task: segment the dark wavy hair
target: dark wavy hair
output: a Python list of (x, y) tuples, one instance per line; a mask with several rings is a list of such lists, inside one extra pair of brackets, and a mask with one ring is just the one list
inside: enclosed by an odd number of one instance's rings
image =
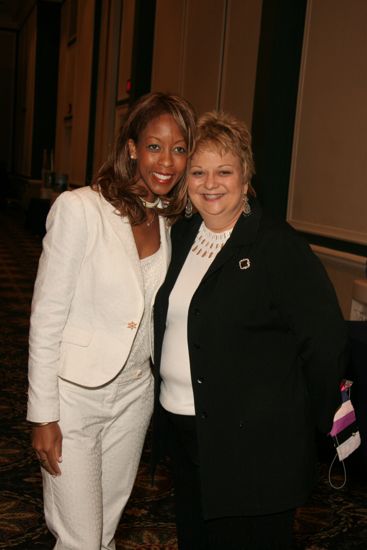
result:
[(221, 111), (212, 111), (202, 114), (197, 122), (196, 141), (196, 151), (214, 146), (220, 153), (231, 153), (239, 158), (242, 166), (244, 180), (248, 185), (248, 195), (256, 197), (256, 193), (251, 183), (255, 170), (251, 141), (251, 135), (245, 123), (228, 113)]
[[(109, 157), (99, 170), (92, 184), (93, 189), (100, 192), (107, 201), (111, 203), (120, 214), (128, 217), (131, 223), (135, 225), (146, 221), (146, 211), (140, 199), (137, 184), (136, 162), (130, 158), (128, 145), (129, 139), (137, 143), (142, 132), (150, 121), (162, 115), (168, 114), (172, 116), (180, 129), (187, 146), (188, 156), (193, 154), (196, 116), (193, 108), (190, 103), (183, 98), (175, 95), (156, 92), (152, 92), (141, 97), (130, 107), (125, 117), (111, 153)], [(162, 196), (164, 208), (157, 208), (158, 212), (163, 214), (172, 222), (183, 212), (187, 198), (186, 170), (185, 173), (170, 192), (166, 196)]]

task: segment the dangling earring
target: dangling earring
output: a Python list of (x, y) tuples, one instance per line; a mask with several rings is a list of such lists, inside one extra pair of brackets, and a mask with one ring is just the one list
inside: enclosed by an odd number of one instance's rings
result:
[(185, 218), (189, 219), (190, 218), (192, 217), (193, 213), (193, 207), (190, 199), (188, 196), (185, 209)]
[(251, 213), (251, 207), (248, 200), (247, 194), (244, 194), (243, 197), (243, 212), (242, 212), (245, 217), (248, 217)]

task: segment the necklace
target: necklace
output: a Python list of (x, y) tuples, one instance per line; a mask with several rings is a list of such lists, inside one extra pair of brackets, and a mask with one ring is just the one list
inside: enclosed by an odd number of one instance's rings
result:
[(139, 197), (144, 207), (150, 209), (155, 208), (158, 204), (160, 199), (161, 198), (157, 197), (154, 202), (150, 202), (145, 200), (143, 197)]
[(155, 220), (156, 216), (156, 212), (154, 209), (153, 214), (153, 215), (151, 219), (149, 220), (151, 221), (146, 221), (146, 225), (147, 227), (151, 227), (151, 226)]
[(216, 255), (223, 247), (230, 236), (232, 231), (232, 229), (223, 232), (217, 233), (210, 230), (202, 223), (193, 245), (191, 249), (191, 252), (199, 256), (203, 257), (211, 258)]

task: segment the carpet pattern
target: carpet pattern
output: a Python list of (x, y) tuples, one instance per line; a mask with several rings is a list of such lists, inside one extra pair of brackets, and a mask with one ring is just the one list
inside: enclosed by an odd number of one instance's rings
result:
[[(41, 477), (38, 464), (30, 446), (30, 430), (25, 419), (27, 380), (27, 351), (28, 325), (31, 297), (41, 243), (40, 237), (25, 230), (21, 212), (9, 209), (0, 213), (0, 230), (2, 237), (0, 248), (0, 410), (2, 423), (0, 451), (0, 549), (31, 550), (51, 550), (54, 538), (48, 532), (43, 519)], [(310, 501), (296, 513), (294, 550), (318, 550), (367, 549), (367, 483), (353, 469), (353, 462), (347, 462), (348, 484), (341, 490), (330, 489), (327, 479), (327, 465), (322, 463), (320, 481)], [(116, 540), (118, 550), (176, 550), (172, 489), (167, 467), (163, 464), (159, 469), (155, 486), (151, 486), (148, 469), (149, 457), (149, 440), (148, 436), (133, 493), (118, 528)], [(341, 477), (338, 473), (335, 478), (340, 481)]]

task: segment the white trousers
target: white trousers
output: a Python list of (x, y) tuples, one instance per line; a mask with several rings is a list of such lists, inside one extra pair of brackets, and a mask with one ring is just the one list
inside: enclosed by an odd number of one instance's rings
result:
[(60, 416), (60, 426), (63, 436), (61, 476), (53, 477), (43, 470), (45, 516), (47, 525), (57, 540), (54, 550), (115, 550), (114, 535), (123, 510), (132, 490), (136, 475), (146, 433), (153, 409), (153, 379), (149, 367), (142, 369), (129, 369), (121, 372), (115, 380), (105, 386), (94, 389), (81, 387), (62, 380), (59, 385), (61, 405)]

